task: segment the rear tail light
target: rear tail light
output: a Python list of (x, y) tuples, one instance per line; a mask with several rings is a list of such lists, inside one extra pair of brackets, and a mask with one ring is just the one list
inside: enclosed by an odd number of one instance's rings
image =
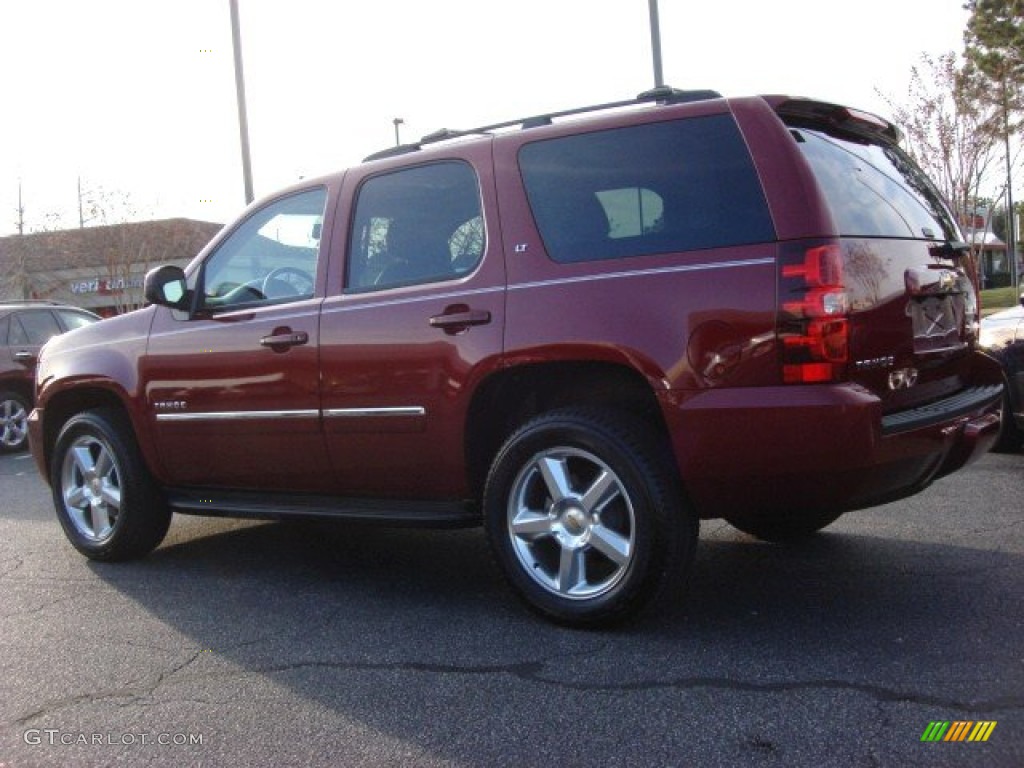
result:
[(816, 383), (837, 381), (843, 378), (848, 358), (849, 324), (849, 301), (843, 285), (842, 252), (837, 243), (813, 244), (802, 243), (782, 245), (780, 256), (779, 283), (779, 336), (781, 343), (782, 372), (785, 383)]

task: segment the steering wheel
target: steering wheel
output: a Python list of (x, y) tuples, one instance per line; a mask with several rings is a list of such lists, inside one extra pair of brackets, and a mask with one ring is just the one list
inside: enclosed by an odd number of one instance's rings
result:
[[(269, 298), (281, 298), (296, 296), (312, 295), (315, 285), (314, 278), (308, 273), (292, 266), (284, 266), (273, 269), (264, 277), (261, 287), (262, 293)], [(282, 286), (286, 287), (284, 292)]]

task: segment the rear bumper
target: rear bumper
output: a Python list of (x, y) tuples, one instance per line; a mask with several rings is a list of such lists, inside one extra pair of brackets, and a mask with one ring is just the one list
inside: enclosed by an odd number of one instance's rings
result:
[(896, 500), (920, 491), (936, 479), (960, 469), (988, 451), (998, 437), (1001, 385), (997, 379), (970, 388), (948, 399), (912, 411), (883, 416), (880, 399), (858, 385), (806, 386), (713, 390), (678, 400), (670, 394), (662, 402), (683, 482), (701, 518), (829, 510), (841, 512)]

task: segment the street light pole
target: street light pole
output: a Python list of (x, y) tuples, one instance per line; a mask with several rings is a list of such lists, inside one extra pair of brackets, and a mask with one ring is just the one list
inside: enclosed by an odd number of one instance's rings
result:
[(395, 117), (393, 120), (395, 135), (395, 142), (396, 146), (400, 146), (400, 139), (399, 126), (404, 124), (404, 119)]
[(1010, 129), (1008, 115), (1008, 106), (1007, 87), (1004, 79), (1003, 86), (1003, 119), (1007, 181), (1006, 192), (1007, 216), (1006, 239), (1010, 280), (1013, 287), (1017, 289), (1020, 278), (1017, 267), (1016, 218), (1014, 208), (1012, 189), (1012, 160), (1010, 148)]
[(238, 108), (245, 200), (247, 205), (254, 200), (249, 144), (248, 125), (245, 96), (244, 77), (240, 36), (239, 18), (237, 0), (229, 0), (231, 17), (236, 89)]
[(662, 64), (660, 26), (658, 8), (658, 0), (649, 0), (650, 29), (654, 72), (655, 87), (660, 87), (664, 85)]

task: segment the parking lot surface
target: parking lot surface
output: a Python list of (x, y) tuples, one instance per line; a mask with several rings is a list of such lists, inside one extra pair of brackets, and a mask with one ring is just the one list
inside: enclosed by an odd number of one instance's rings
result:
[[(176, 516), (166, 542), (145, 561), (114, 565), (89, 563), (68, 545), (52, 513), (49, 492), (26, 456), (0, 456), (0, 766), (190, 765), (650, 766), (889, 766), (1024, 765), (1024, 455), (992, 455), (907, 501), (847, 515), (811, 542), (787, 546), (763, 544), (719, 522), (705, 522), (690, 588), (622, 630), (598, 633), (563, 629), (536, 619), (514, 600), (491, 561), (481, 531), (391, 530), (344, 525), (250, 522)], [(995, 723), (986, 742), (921, 741), (931, 723)]]

